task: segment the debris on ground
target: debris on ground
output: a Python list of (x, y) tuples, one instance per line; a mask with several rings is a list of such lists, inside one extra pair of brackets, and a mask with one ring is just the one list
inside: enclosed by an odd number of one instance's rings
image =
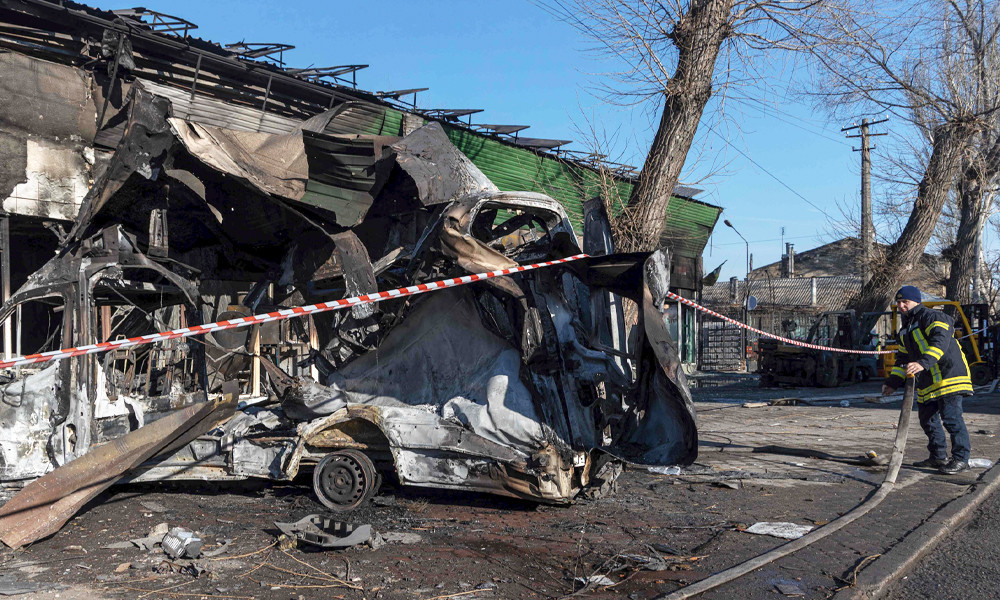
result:
[(275, 526), (284, 534), (307, 544), (325, 548), (343, 548), (365, 543), (372, 539), (372, 528), (370, 524), (357, 525), (313, 514), (305, 517), (295, 522), (274, 522)]
[(652, 473), (664, 475), (680, 475), (682, 472), (682, 468), (679, 466), (673, 465), (675, 466), (652, 466), (647, 468), (648, 471)]
[(863, 466), (882, 466), (888, 464), (888, 459), (879, 455), (874, 451), (869, 450), (864, 455), (856, 457), (837, 456), (826, 452), (807, 448), (799, 448), (771, 445), (766, 445), (753, 448), (752, 452), (760, 453), (801, 457), (832, 461), (848, 464)]
[(382, 534), (382, 538), (386, 543), (415, 544), (423, 541), (423, 537), (419, 534), (408, 532), (387, 532)]
[(577, 577), (575, 581), (585, 586), (594, 587), (600, 587), (611, 586), (616, 583), (606, 576), (602, 575), (593, 575), (588, 577)]
[(781, 593), (786, 596), (793, 597), (805, 596), (806, 592), (805, 588), (801, 582), (783, 580), (775, 583), (775, 588)]
[(161, 545), (165, 553), (171, 558), (186, 558), (193, 559), (198, 558), (201, 554), (203, 540), (192, 531), (181, 527), (173, 527), (167, 534), (162, 537)]
[(154, 513), (161, 513), (166, 512), (167, 509), (160, 503), (155, 501), (149, 500), (142, 500), (138, 503), (144, 508)]
[(19, 581), (8, 575), (0, 575), (0, 595), (5, 596), (12, 596), (47, 591), (55, 591), (67, 589), (67, 586), (56, 583), (32, 581)]
[(801, 525), (788, 522), (758, 522), (746, 528), (745, 532), (760, 535), (768, 535), (790, 540), (797, 539), (801, 537), (813, 529), (813, 526)]
[(174, 411), (165, 417), (129, 433), (112, 444), (102, 445), (30, 483), (0, 508), (0, 540), (12, 548), (18, 548), (56, 532), (82, 507), (128, 472), (166, 449), (181, 447), (191, 442), (232, 414), (235, 403), (221, 399), (217, 401), (199, 403)]

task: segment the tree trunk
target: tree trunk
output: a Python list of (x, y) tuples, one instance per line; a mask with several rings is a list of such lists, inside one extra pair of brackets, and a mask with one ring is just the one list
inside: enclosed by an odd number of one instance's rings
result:
[(897, 288), (913, 278), (913, 271), (923, 253), (935, 227), (952, 185), (960, 171), (963, 153), (976, 129), (973, 121), (960, 120), (943, 124), (935, 128), (932, 152), (922, 179), (919, 184), (913, 210), (899, 239), (887, 249), (885, 260), (874, 269), (871, 280), (851, 302), (849, 306), (859, 315), (865, 312), (882, 311), (889, 305)]
[[(957, 185), (959, 196), (961, 215), (955, 243), (952, 249), (950, 272), (946, 287), (946, 297), (964, 304), (972, 302), (975, 295), (971, 289), (971, 285), (975, 277), (976, 257), (981, 241), (981, 233), (985, 225), (988, 212), (988, 205), (992, 196), (986, 191), (1000, 171), (1000, 137), (997, 137), (989, 147), (974, 156), (965, 168)], [(991, 141), (984, 140), (984, 146)]]
[(981, 232), (986, 220), (986, 197), (983, 180), (977, 178), (969, 179), (963, 178), (957, 186), (959, 195), (961, 215), (955, 243), (951, 250), (950, 271), (946, 286), (946, 297), (964, 304), (972, 303), (974, 295), (971, 286), (975, 275), (976, 259)]
[(735, 0), (693, 0), (688, 12), (677, 24), (673, 31), (673, 40), (678, 50), (677, 67), (664, 93), (664, 106), (659, 125), (642, 170), (626, 207), (615, 221), (616, 249), (624, 252), (653, 250), (658, 246), (672, 192), (677, 183), (705, 107), (711, 96), (715, 63), (721, 46), (731, 32), (729, 21)]

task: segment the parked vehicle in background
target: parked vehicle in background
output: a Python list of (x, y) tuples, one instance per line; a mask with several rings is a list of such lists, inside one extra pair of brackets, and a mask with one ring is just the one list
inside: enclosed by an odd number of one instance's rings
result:
[[(759, 342), (760, 360), (759, 364), (760, 386), (767, 387), (784, 385), (797, 386), (833, 387), (866, 380), (876, 375), (876, 357), (802, 347), (763, 337)], [(810, 329), (804, 342), (830, 348), (857, 349), (873, 349), (870, 335), (862, 333), (870, 330), (863, 324), (873, 322), (867, 313), (859, 323), (853, 310), (823, 312)]]

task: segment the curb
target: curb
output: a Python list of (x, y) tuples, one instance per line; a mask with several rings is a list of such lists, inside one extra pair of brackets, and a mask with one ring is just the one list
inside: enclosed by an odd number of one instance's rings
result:
[(834, 595), (831, 600), (869, 600), (881, 597), (887, 590), (888, 586), (904, 575), (914, 563), (918, 561), (937, 545), (945, 536), (968, 519), (972, 512), (1000, 487), (1000, 464), (995, 464), (975, 482), (967, 493), (950, 501), (860, 573), (854, 587), (845, 589)]

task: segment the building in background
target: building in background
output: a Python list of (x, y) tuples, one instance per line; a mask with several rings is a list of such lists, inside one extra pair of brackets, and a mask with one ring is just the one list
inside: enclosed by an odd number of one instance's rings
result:
[[(786, 252), (780, 261), (754, 269), (747, 280), (732, 279), (704, 286), (702, 293), (702, 303), (714, 311), (767, 332), (795, 339), (804, 339), (818, 316), (824, 312), (845, 310), (854, 296), (861, 290), (862, 280), (859, 266), (861, 254), (860, 241), (856, 238), (845, 238), (796, 254), (793, 244), (786, 244)], [(758, 335), (716, 318), (702, 314), (699, 325), (701, 331), (699, 368), (706, 370), (737, 371), (745, 369), (747, 359), (752, 369)], [(908, 284), (917, 285), (926, 296), (941, 298), (944, 294), (944, 284), (948, 274), (948, 262), (938, 256), (925, 253)], [(748, 297), (753, 297), (754, 308), (746, 310)]]

